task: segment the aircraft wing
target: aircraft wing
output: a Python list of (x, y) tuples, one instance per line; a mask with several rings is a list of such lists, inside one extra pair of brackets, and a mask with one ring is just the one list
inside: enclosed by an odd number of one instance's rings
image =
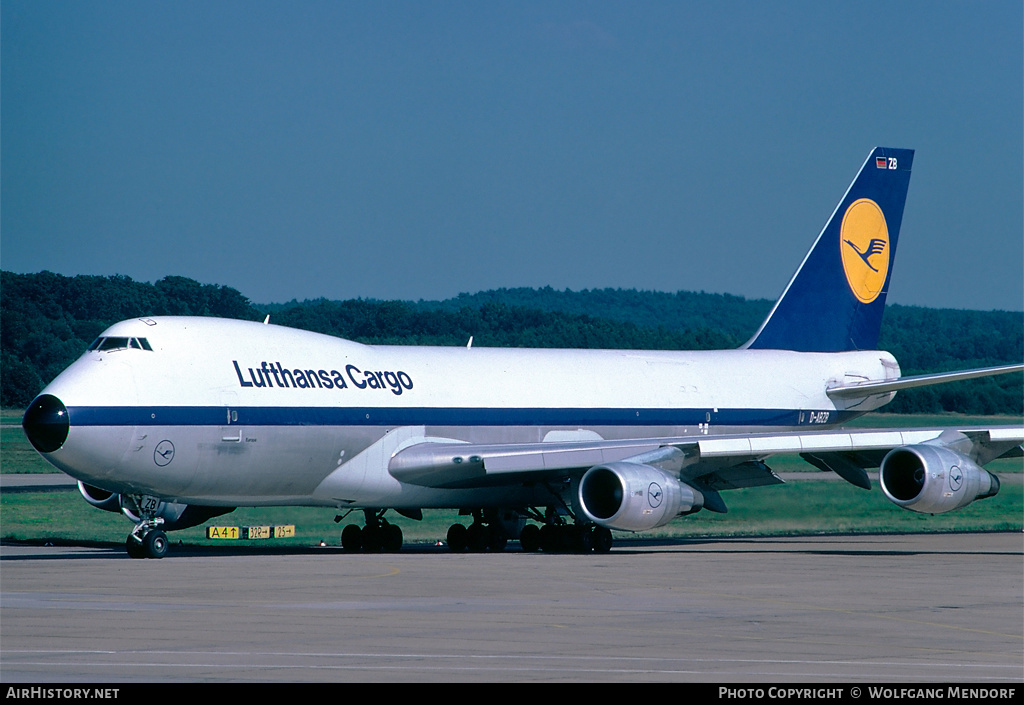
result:
[(768, 434), (675, 437), (626, 440), (492, 444), (472, 444), (440, 441), (418, 443), (402, 449), (390, 459), (389, 473), (402, 482), (437, 488), (463, 488), (560, 478), (581, 474), (592, 467), (608, 463), (626, 462), (653, 466), (707, 490), (734, 489), (782, 482), (762, 461), (769, 456), (783, 453), (798, 454), (819, 469), (833, 471), (859, 487), (871, 487), (864, 469), (876, 467), (891, 449), (930, 443), (953, 448), (981, 465), (999, 457), (1022, 455), (1024, 427), (956, 428), (901, 429), (840, 429), (823, 431)]

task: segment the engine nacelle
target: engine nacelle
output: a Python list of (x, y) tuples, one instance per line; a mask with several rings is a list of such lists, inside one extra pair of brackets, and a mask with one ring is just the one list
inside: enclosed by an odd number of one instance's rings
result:
[(883, 491), (890, 500), (903, 508), (922, 513), (937, 514), (960, 508), (976, 500), (995, 495), (999, 489), (999, 481), (995, 476), (978, 466), (969, 458), (950, 449), (933, 445), (921, 444), (893, 449), (885, 457), (880, 466), (879, 477)]
[[(199, 525), (212, 518), (233, 511), (234, 507), (212, 507), (196, 506), (160, 501), (153, 515), (164, 520), (161, 528), (167, 531), (188, 528)], [(140, 519), (129, 503), (123, 502), (120, 494), (106, 491), (79, 481), (78, 486), (80, 492), (89, 504), (103, 510), (123, 514), (135, 523), (139, 523)]]
[(607, 528), (631, 531), (644, 531), (664, 525), (677, 516), (697, 511), (703, 507), (704, 497), (699, 491), (681, 482), (677, 478), (651, 466), (626, 462), (615, 462), (589, 468), (580, 481), (576, 497), (579, 511), (590, 521)]

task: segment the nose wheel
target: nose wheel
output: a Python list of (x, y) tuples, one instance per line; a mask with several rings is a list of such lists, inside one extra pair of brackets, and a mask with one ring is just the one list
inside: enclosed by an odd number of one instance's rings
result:
[(131, 558), (147, 558), (158, 559), (162, 558), (167, 554), (169, 542), (166, 533), (158, 529), (152, 529), (142, 535), (141, 540), (134, 532), (126, 538), (126, 551)]

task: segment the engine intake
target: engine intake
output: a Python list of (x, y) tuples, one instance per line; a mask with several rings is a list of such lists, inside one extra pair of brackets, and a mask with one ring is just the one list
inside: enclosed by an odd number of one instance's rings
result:
[(699, 491), (681, 482), (673, 476), (651, 466), (626, 462), (615, 462), (590, 468), (581, 479), (576, 497), (579, 511), (590, 521), (607, 528), (631, 531), (644, 531), (664, 525), (677, 516), (698, 511), (703, 507), (704, 497)]
[(998, 478), (975, 464), (970, 458), (945, 447), (923, 444), (892, 449), (885, 457), (880, 466), (879, 478), (884, 493), (895, 504), (911, 511), (932, 514), (945, 513), (962, 507), (974, 501), (995, 495), (999, 489)]

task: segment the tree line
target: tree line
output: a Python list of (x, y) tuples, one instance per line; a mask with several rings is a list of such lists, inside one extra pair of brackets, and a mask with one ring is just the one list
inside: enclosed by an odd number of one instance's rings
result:
[[(62, 276), (54, 273), (18, 274), (0, 271), (0, 406), (23, 407), (53, 378), (84, 351), (88, 344), (113, 322), (141, 316), (190, 315), (262, 320), (269, 312), (274, 323), (373, 344), (466, 345), (472, 335), (475, 346), (695, 350), (735, 348), (748, 339), (770, 309), (771, 301), (700, 292), (671, 293), (613, 289), (574, 291), (550, 289), (504, 289), (459, 296), (443, 301), (309, 300), (257, 306), (235, 289), (171, 275), (152, 284), (121, 276)], [(894, 354), (906, 374), (1007, 364), (1024, 360), (1024, 317), (1020, 312), (940, 310), (918, 307), (888, 306), (879, 345)], [(962, 412), (975, 414), (1024, 413), (1024, 385), (1019, 374), (901, 392), (885, 410), (904, 413)]]

